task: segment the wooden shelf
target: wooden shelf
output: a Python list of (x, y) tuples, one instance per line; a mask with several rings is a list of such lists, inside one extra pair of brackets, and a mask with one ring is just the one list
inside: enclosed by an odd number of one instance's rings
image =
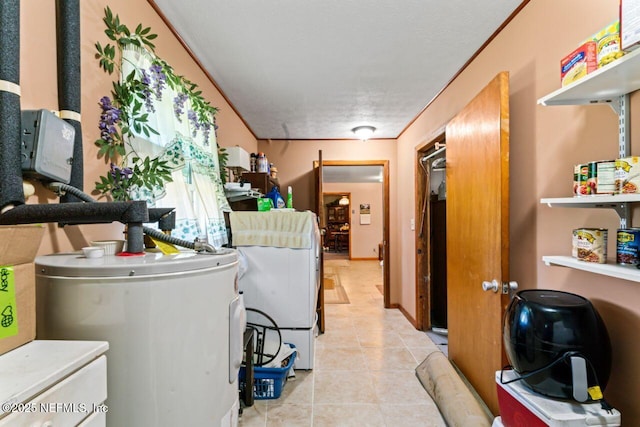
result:
[(543, 256), (542, 259), (547, 266), (561, 266), (603, 275), (627, 280), (636, 282), (640, 282), (640, 269), (632, 265), (623, 265), (615, 264), (613, 260), (606, 264), (592, 263), (578, 260), (569, 256)]
[(640, 89), (640, 49), (637, 49), (606, 66), (595, 71), (575, 82), (551, 93), (539, 99), (538, 104), (547, 106), (562, 105), (573, 105), (603, 103), (611, 103), (616, 101), (618, 97)]

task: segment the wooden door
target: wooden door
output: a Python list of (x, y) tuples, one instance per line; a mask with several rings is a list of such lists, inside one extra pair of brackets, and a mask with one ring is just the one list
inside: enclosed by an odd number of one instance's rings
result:
[[(324, 209), (323, 192), (323, 169), (322, 150), (319, 150), (318, 157), (318, 161), (314, 162), (314, 168), (316, 180), (315, 185), (316, 194), (315, 207), (315, 211), (318, 216), (319, 226), (322, 234), (326, 228), (326, 222)], [(316, 311), (318, 316), (318, 327), (320, 333), (324, 333), (325, 329), (324, 293), (324, 251), (321, 247), (319, 264), (320, 286)], [(321, 236), (321, 241), (324, 241), (324, 233)]]
[(501, 283), (509, 281), (509, 95), (508, 72), (501, 72), (446, 126), (447, 238), (448, 316), (449, 357), (470, 382), (494, 414), (498, 413), (495, 374), (505, 363), (502, 336), (502, 319), (508, 300), (508, 294), (482, 291), (482, 282), (496, 280)]

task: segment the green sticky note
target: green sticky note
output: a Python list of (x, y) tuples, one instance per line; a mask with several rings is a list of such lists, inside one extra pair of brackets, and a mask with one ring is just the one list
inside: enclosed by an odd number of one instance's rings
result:
[(18, 335), (18, 324), (14, 274), (13, 267), (0, 267), (0, 339)]

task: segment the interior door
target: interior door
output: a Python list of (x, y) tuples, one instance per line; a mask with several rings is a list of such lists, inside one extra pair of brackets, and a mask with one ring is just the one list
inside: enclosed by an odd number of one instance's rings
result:
[[(323, 195), (323, 169), (322, 150), (319, 150), (318, 157), (318, 161), (314, 163), (316, 199), (315, 202), (315, 212), (317, 213), (319, 222), (319, 227), (321, 231), (321, 241), (324, 241), (324, 231), (326, 228), (326, 222), (324, 210)], [(324, 333), (325, 329), (324, 295), (324, 250), (321, 248), (320, 253), (319, 265), (320, 285), (317, 308), (319, 333)]]
[(509, 297), (501, 292), (483, 291), (482, 282), (495, 280), (501, 284), (509, 281), (509, 93), (508, 72), (501, 72), (446, 126), (447, 230), (448, 322), (449, 357), (473, 386), (494, 414), (498, 413), (495, 374), (505, 363), (502, 338), (502, 319)]

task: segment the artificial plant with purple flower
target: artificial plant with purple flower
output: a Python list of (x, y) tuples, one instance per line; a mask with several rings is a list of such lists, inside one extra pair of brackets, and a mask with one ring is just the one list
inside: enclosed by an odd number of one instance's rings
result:
[[(147, 69), (135, 68), (128, 74), (113, 82), (110, 96), (102, 97), (99, 103), (101, 110), (99, 126), (101, 136), (95, 143), (99, 147), (98, 156), (111, 165), (108, 173), (100, 177), (100, 181), (96, 182), (96, 189), (100, 194), (109, 195), (115, 200), (130, 200), (129, 190), (145, 187), (150, 190), (172, 181), (171, 170), (165, 161), (159, 159), (139, 156), (128, 141), (138, 135), (148, 136), (159, 133), (149, 124), (149, 113), (155, 113), (154, 103), (161, 100), (165, 87), (169, 87), (178, 93), (174, 103), (174, 111), (178, 117), (184, 112), (186, 101), (189, 101), (188, 117), (196, 134), (201, 128), (207, 140), (217, 110), (205, 100), (195, 84), (175, 73), (171, 66), (155, 55), (153, 41), (158, 35), (151, 33), (151, 28), (139, 24), (132, 33), (110, 9), (106, 6), (103, 21), (106, 26), (105, 34), (112, 41), (103, 46), (98, 41), (95, 45), (100, 67), (110, 75), (115, 71), (121, 74), (121, 63), (124, 49), (130, 47), (140, 48), (149, 51), (153, 57), (152, 65)], [(220, 155), (221, 170), (223, 170), (225, 156)]]

